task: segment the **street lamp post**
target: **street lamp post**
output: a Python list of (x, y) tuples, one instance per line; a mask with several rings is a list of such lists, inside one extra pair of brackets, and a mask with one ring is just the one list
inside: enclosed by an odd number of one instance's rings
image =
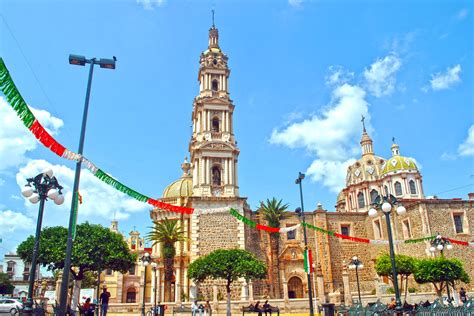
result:
[[(308, 255), (308, 247), (306, 229), (304, 213), (303, 193), (302, 188), (302, 181), (305, 177), (304, 173), (299, 172), (298, 177), (295, 181), (296, 182), (294, 183), (299, 185), (300, 194), (301, 208), (297, 208), (295, 211), (301, 218), (303, 225), (303, 230), (305, 249), (306, 254)], [(313, 301), (312, 296), (311, 271), (311, 262), (309, 262), (308, 267), (307, 276), (308, 292), (309, 300), (310, 316), (314, 315)]]
[[(390, 214), (392, 209), (395, 205), (399, 204), (397, 200), (392, 194), (385, 196), (378, 195), (374, 201), (370, 210), (369, 208), (368, 215), (372, 217), (377, 216), (377, 209), (381, 209), (385, 215), (388, 235), (389, 241), (390, 254), (392, 269), (392, 274), (394, 282), (394, 287), (396, 298), (396, 302), (395, 313), (401, 315), (402, 313), (402, 308), (399, 289), (397, 279), (397, 274), (393, 241), (391, 223), (390, 218)], [(400, 204), (396, 210), (398, 215), (402, 215), (406, 213), (406, 210), (404, 206)]]
[[(444, 258), (444, 249), (451, 250), (453, 247), (451, 243), (447, 238), (443, 237), (438, 233), (436, 237), (436, 238), (431, 241), (431, 246), (429, 249), (430, 252), (435, 253), (437, 249), (439, 251), (442, 258)], [(448, 302), (451, 302), (450, 292), (449, 285), (449, 280), (446, 285), (448, 298)]]
[(142, 304), (141, 316), (145, 316), (145, 300), (147, 275), (147, 266), (151, 264), (149, 263), (153, 260), (148, 252), (145, 252), (143, 256), (141, 258), (142, 264), (144, 267), (144, 283), (143, 287)]
[[(60, 300), (58, 312), (59, 315), (65, 315), (67, 303), (67, 293), (72, 252), (73, 240), (73, 232), (75, 229), (77, 214), (77, 201), (82, 159), (78, 159), (76, 165), (71, 207), (69, 218), (68, 235), (67, 239), (66, 254), (63, 271), (63, 275), (60, 293)], [(110, 59), (95, 59), (97, 58), (87, 59), (83, 56), (75, 55), (69, 55), (69, 63), (73, 65), (85, 66), (85, 64), (90, 64), (88, 80), (81, 129), (78, 153), (81, 157), (83, 152), (84, 143), (90, 96), (94, 65), (98, 65), (102, 68), (111, 69), (115, 69), (116, 58)]]
[(158, 287), (157, 280), (157, 272), (156, 274), (158, 264), (156, 262), (152, 262), (151, 265), (154, 275), (154, 288), (153, 292), (154, 296), (153, 313), (153, 315), (156, 315), (157, 301), (157, 291)]
[(31, 203), (35, 204), (40, 202), (37, 223), (32, 259), (29, 277), (28, 297), (25, 305), (24, 314), (32, 314), (33, 310), (33, 295), (37, 264), (43, 215), (44, 207), (45, 202), (48, 198), (54, 200), (55, 204), (60, 205), (65, 201), (61, 191), (63, 188), (58, 182), (51, 169), (47, 169), (33, 178), (28, 178), (26, 186), (22, 190), (22, 195), (28, 198)]
[(361, 298), (360, 287), (358, 272), (358, 269), (363, 268), (363, 264), (357, 256), (354, 256), (349, 263), (349, 269), (355, 269), (356, 273), (356, 277), (357, 285), (358, 292), (359, 304), (362, 304)]

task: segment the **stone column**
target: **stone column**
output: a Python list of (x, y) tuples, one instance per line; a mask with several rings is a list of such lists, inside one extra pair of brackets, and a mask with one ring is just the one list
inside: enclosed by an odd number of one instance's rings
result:
[(352, 297), (350, 288), (349, 275), (347, 269), (347, 267), (345, 261), (343, 261), (343, 268), (342, 277), (343, 283), (344, 297), (344, 301), (345, 305), (351, 305), (352, 301)]
[(219, 303), (218, 298), (218, 289), (217, 285), (214, 284), (212, 287), (213, 289), (213, 310), (216, 311), (218, 310)]
[(374, 282), (376, 293), (376, 295), (377, 299), (381, 299), (382, 295), (381, 288), (380, 290), (380, 285), (379, 278), (377, 276), (374, 278)]
[(254, 300), (253, 283), (253, 282), (251, 279), (249, 282), (249, 303), (253, 304)]
[(116, 297), (117, 303), (122, 303), (123, 301), (123, 274), (119, 272), (117, 272), (117, 293)]
[(156, 273), (156, 282), (157, 282), (155, 286), (156, 286), (156, 296), (157, 304), (159, 301), (160, 303), (162, 299), (161, 284), (161, 275), (160, 270), (161, 269), (157, 268)]
[(180, 280), (181, 274), (181, 270), (182, 269), (178, 268), (176, 270), (176, 276), (175, 281), (176, 279), (175, 286), (175, 302), (176, 304), (180, 304), (181, 302), (181, 289), (180, 284), (181, 284)]
[(248, 300), (248, 285), (246, 281), (244, 280), (240, 280), (242, 281), (241, 292), (241, 300), (246, 301)]
[(188, 301), (189, 299), (188, 292), (189, 280), (187, 274), (187, 268), (184, 268), (183, 274), (184, 278), (183, 277), (184, 286), (183, 290), (186, 294), (188, 297)]
[(290, 311), (290, 306), (288, 294), (288, 281), (287, 283), (286, 279), (283, 279), (282, 285), (283, 285), (284, 308), (286, 313), (289, 313)]
[(60, 299), (60, 291), (62, 280), (62, 272), (61, 270), (58, 274), (58, 278), (56, 282), (56, 288), (55, 293), (56, 299), (59, 303)]
[(317, 269), (316, 272), (317, 291), (319, 298), (318, 298), (321, 303), (326, 303), (326, 299), (324, 285), (324, 281), (322, 272), (321, 267), (322, 266), (318, 263)]

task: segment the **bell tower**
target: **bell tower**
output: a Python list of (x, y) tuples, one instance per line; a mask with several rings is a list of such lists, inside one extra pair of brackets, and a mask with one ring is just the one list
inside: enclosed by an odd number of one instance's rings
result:
[(200, 66), (198, 75), (199, 87), (199, 94), (194, 98), (192, 118), (193, 131), (189, 146), (192, 166), (193, 186), (193, 196), (210, 197), (239, 197), (238, 186), (237, 167), (239, 151), (234, 137), (233, 124), (233, 117), (234, 105), (229, 96), (228, 83), (230, 72), (227, 64), (228, 58), (221, 50), (219, 46), (219, 33), (214, 23), (209, 30), (209, 37), (208, 48), (200, 55)]

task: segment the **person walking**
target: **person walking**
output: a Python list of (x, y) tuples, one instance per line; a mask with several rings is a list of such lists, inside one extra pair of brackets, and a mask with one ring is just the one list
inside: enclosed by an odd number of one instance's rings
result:
[(209, 300), (207, 300), (205, 306), (205, 312), (208, 314), (205, 316), (212, 316), (212, 310)]
[(108, 305), (110, 296), (110, 292), (107, 291), (107, 287), (106, 289), (104, 286), (103, 291), (100, 296), (100, 305), (101, 307), (100, 312), (100, 316), (106, 316), (107, 314)]
[(459, 293), (460, 297), (460, 301), (461, 300), (463, 304), (465, 304), (467, 300), (467, 295), (465, 290), (462, 286)]

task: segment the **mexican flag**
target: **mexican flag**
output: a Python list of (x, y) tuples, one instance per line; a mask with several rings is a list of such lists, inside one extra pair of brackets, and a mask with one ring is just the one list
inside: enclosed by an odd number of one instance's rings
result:
[(312, 264), (313, 260), (312, 257), (312, 253), (310, 249), (306, 249), (304, 253), (304, 267), (305, 271), (307, 274), (315, 272), (314, 271)]

